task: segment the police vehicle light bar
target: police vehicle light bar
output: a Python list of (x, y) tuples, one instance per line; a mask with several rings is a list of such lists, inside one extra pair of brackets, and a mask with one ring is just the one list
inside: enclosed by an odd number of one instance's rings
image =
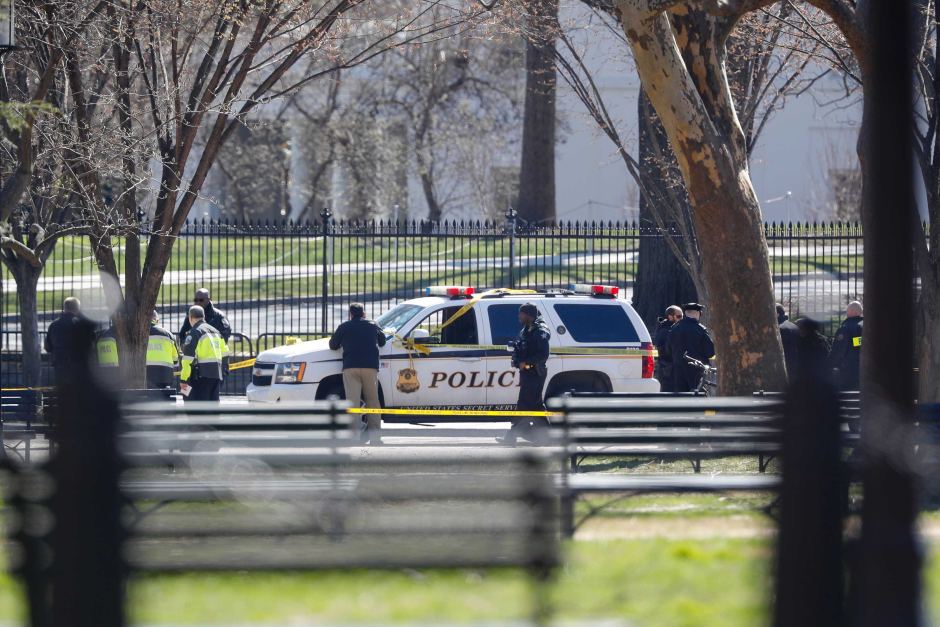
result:
[(452, 297), (461, 296), (469, 296), (474, 294), (474, 288), (469, 286), (454, 286), (437, 285), (426, 287), (425, 292), (426, 296), (448, 296)]
[(574, 284), (569, 288), (578, 294), (604, 295), (615, 296), (619, 293), (619, 286), (603, 285), (581, 284)]

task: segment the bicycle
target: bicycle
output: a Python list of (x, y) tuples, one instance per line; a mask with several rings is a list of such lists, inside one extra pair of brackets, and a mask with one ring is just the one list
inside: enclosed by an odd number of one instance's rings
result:
[(718, 386), (717, 381), (717, 369), (690, 356), (687, 353), (682, 356), (688, 364), (700, 372), (700, 376), (699, 383), (692, 392), (697, 396), (711, 396), (715, 394)]

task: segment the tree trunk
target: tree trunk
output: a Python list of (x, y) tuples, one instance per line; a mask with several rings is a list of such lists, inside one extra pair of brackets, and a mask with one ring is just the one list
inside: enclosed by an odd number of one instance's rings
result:
[(149, 338), (149, 325), (152, 309), (146, 309), (127, 299), (121, 313), (115, 315), (115, 320), (119, 350), (121, 369), (120, 384), (130, 389), (142, 389), (146, 387), (146, 355)]
[(556, 217), (555, 195), (556, 86), (557, 82), (554, 55), (557, 28), (558, 0), (529, 0), (526, 4), (529, 13), (526, 29), (526, 83), (519, 193), (517, 208), (519, 217), (528, 221), (552, 221)]
[[(675, 225), (673, 221), (662, 219), (668, 232), (660, 232), (659, 221), (654, 217), (655, 202), (669, 202), (664, 198), (650, 198), (642, 186), (639, 201), (640, 234), (636, 281), (633, 296), (633, 305), (649, 329), (654, 329), (659, 317), (663, 316), (666, 307), (698, 300), (697, 290), (688, 270), (676, 256), (666, 239)], [(665, 132), (648, 99), (641, 90), (638, 105), (640, 178), (649, 183), (646, 187), (659, 189), (675, 182), (667, 180), (671, 164), (661, 163), (657, 152), (650, 143), (656, 138), (663, 144), (668, 142)], [(676, 241), (680, 248), (684, 246), (684, 242)]]
[(426, 116), (423, 125), (416, 134), (416, 141), (415, 152), (422, 189), (428, 208), (428, 214), (427, 221), (432, 222), (440, 222), (442, 215), (441, 207), (436, 197), (434, 186), (434, 178), (431, 161), (433, 157), (430, 153), (430, 149), (425, 141), (425, 135), (430, 118)]
[(940, 308), (940, 286), (926, 278), (921, 274), (921, 294), (917, 308), (919, 320), (917, 335), (919, 339), (918, 372), (918, 400), (920, 404), (940, 403), (940, 327), (937, 323), (936, 316)]
[[(621, 0), (617, 2), (623, 16), (624, 31), (631, 46), (641, 81), (665, 129), (689, 193), (698, 247), (701, 251), (711, 324), (718, 358), (719, 392), (724, 395), (743, 395), (759, 390), (781, 390), (787, 384), (782, 348), (774, 310), (774, 293), (760, 209), (748, 174), (745, 141), (735, 113), (724, 70), (724, 39), (714, 19), (692, 10), (674, 30), (666, 14), (650, 11), (648, 4), (639, 0)], [(688, 68), (696, 67), (694, 79)]]
[(861, 537), (851, 585), (855, 624), (865, 626), (920, 625), (920, 550), (915, 528), (918, 506), (916, 483), (907, 460), (913, 423), (913, 383), (914, 341), (910, 313), (913, 309), (913, 244), (911, 224), (914, 209), (911, 132), (913, 125), (910, 90), (912, 83), (909, 49), (907, 3), (866, 3), (867, 14), (861, 18), (875, 35), (871, 49), (871, 65), (862, 63), (864, 91), (863, 117), (859, 137), (859, 155), (863, 174), (862, 209), (864, 236), (865, 333), (862, 354), (862, 386), (861, 473), (864, 489)]
[(42, 269), (33, 267), (24, 260), (17, 260), (16, 265), (15, 279), (19, 304), (20, 324), (22, 347), (22, 363), (23, 385), (27, 387), (38, 387), (41, 383), (41, 351), (38, 326), (37, 285)]
[(430, 174), (426, 172), (421, 172), (420, 177), (423, 191), (428, 207), (428, 221), (433, 222), (440, 222), (442, 213), (440, 206), (436, 199), (433, 188), (433, 182)]

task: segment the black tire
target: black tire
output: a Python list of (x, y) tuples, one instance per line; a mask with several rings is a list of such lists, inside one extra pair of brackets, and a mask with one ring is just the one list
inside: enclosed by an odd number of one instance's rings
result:
[(558, 397), (570, 392), (579, 393), (604, 393), (609, 391), (603, 380), (599, 377), (594, 377), (590, 382), (583, 380), (553, 382), (549, 387), (545, 394), (546, 401), (550, 398)]

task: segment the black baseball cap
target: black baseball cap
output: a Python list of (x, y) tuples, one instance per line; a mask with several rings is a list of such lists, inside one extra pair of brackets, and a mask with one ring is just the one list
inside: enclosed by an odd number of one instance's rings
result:
[(697, 311), (701, 312), (704, 308), (704, 306), (698, 303), (685, 303), (682, 307), (683, 312), (688, 311)]
[(536, 306), (533, 303), (529, 302), (522, 305), (519, 310), (522, 313), (524, 313), (533, 317), (538, 317), (539, 312)]

